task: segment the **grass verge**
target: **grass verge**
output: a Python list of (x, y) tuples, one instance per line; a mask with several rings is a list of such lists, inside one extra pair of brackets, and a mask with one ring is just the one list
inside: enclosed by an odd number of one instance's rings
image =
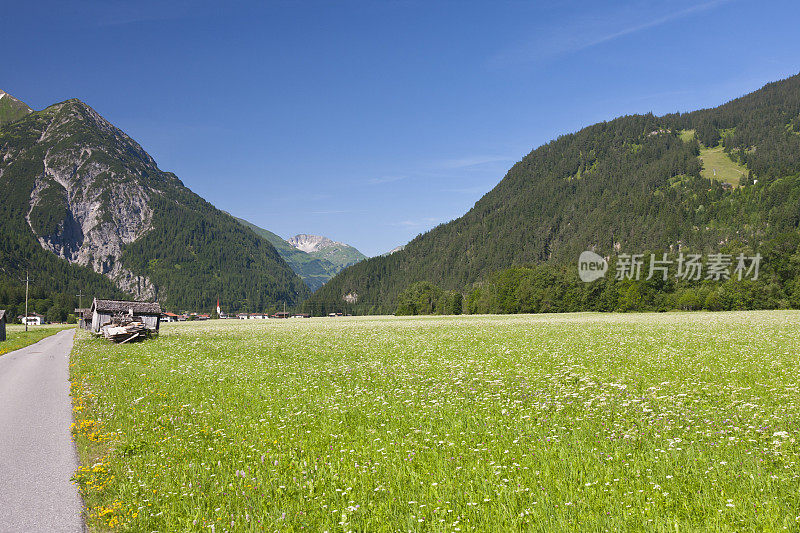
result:
[(15, 350), (26, 347), (58, 332), (66, 329), (75, 328), (75, 325), (62, 325), (56, 324), (52, 325), (30, 326), (26, 333), (24, 325), (12, 324), (6, 324), (6, 341), (0, 343), (0, 356)]

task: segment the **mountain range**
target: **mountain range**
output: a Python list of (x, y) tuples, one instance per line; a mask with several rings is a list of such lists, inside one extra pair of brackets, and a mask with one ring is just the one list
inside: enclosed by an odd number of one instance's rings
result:
[[(691, 250), (699, 252), (772, 250), (772, 285), (762, 287), (774, 306), (800, 302), (800, 101), (800, 74), (714, 108), (666, 115), (631, 115), (589, 126), (534, 149), (511, 168), (502, 180), (463, 216), (435, 228), (387, 254), (367, 259), (352, 247), (318, 236), (300, 234), (289, 240), (219, 210), (189, 190), (174, 174), (162, 171), (140, 145), (76, 98), (36, 111), (5, 92), (0, 93), (0, 243), (0, 304), (19, 302), (19, 279), (31, 271), (36, 286), (56, 294), (40, 298), (63, 310), (71, 305), (75, 294), (156, 299), (173, 308), (210, 309), (218, 296), (229, 311), (267, 309), (285, 302), (320, 313), (345, 307), (362, 312), (395, 312), (400, 295), (419, 282), (414, 294), (424, 296), (431, 286), (446, 296), (448, 309), (456, 309), (461, 295), (470, 295), (472, 310), (493, 309), (472, 304), (486, 285), (517, 276), (497, 274), (515, 266), (536, 265), (565, 270), (586, 249), (608, 258), (622, 251)], [(523, 288), (521, 283), (503, 297), (509, 310)], [(536, 290), (553, 290), (544, 279)]]
[(296, 274), (302, 278), (312, 291), (316, 291), (341, 270), (367, 257), (350, 245), (333, 241), (326, 237), (301, 234), (286, 240), (274, 233), (249, 222), (244, 219), (233, 217), (241, 224), (271, 243)]
[(312, 256), (328, 262), (333, 265), (333, 269), (334, 274), (349, 266), (354, 264), (366, 258), (366, 256), (353, 247), (343, 243), (334, 241), (326, 237), (306, 234), (299, 234), (287, 240), (293, 247)]
[(231, 310), (265, 310), (285, 302), (292, 306), (310, 295), (309, 287), (295, 274), (272, 245), (188, 189), (174, 174), (162, 171), (140, 145), (80, 100), (71, 99), (36, 112), (4, 92), (0, 102), (0, 190), (4, 191), (0, 202), (0, 287), (11, 287), (28, 271), (34, 274), (35, 283), (52, 291), (71, 294), (81, 291), (97, 296), (129, 295), (141, 299), (156, 299), (168, 307), (180, 309), (211, 309), (218, 297)]

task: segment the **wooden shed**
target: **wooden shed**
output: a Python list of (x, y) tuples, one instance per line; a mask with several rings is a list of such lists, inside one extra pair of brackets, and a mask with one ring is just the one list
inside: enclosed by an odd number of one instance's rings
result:
[(112, 318), (118, 316), (126, 316), (135, 317), (141, 321), (150, 330), (158, 331), (160, 320), (162, 313), (159, 303), (155, 302), (119, 301), (94, 299), (90, 309), (91, 313), (91, 332), (100, 333), (101, 327), (111, 322)]
[(0, 342), (5, 341), (6, 339), (6, 310), (0, 310)]

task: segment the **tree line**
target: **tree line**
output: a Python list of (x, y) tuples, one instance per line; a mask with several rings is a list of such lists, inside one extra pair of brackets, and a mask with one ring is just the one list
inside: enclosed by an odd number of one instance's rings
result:
[[(616, 274), (618, 257), (612, 260), (608, 273), (601, 279), (587, 283), (580, 280), (577, 274), (577, 265), (567, 266), (546, 263), (511, 267), (497, 271), (484, 280), (467, 287), (461, 292), (447, 291), (427, 281), (414, 282), (400, 294), (395, 312), (399, 315), (416, 314), (490, 314), (607, 311), (734, 310), (800, 308), (800, 234), (788, 233), (771, 240), (762, 247), (760, 269), (755, 280), (752, 272), (740, 278), (729, 268), (729, 278), (709, 279), (704, 274), (697, 280), (680, 279), (670, 273), (666, 280), (660, 275), (647, 279), (646, 268), (639, 279), (618, 279)], [(724, 254), (733, 257), (755, 253), (735, 244), (723, 248)], [(663, 251), (657, 251), (655, 257), (663, 257)]]

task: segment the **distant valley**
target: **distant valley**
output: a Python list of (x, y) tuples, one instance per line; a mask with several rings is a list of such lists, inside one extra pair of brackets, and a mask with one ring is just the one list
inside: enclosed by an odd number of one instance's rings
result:
[(281, 256), (297, 275), (301, 277), (311, 290), (315, 291), (343, 269), (365, 259), (365, 255), (352, 246), (332, 240), (326, 237), (304, 234), (299, 234), (287, 240), (270, 231), (238, 217), (233, 217), (241, 224), (271, 243)]

